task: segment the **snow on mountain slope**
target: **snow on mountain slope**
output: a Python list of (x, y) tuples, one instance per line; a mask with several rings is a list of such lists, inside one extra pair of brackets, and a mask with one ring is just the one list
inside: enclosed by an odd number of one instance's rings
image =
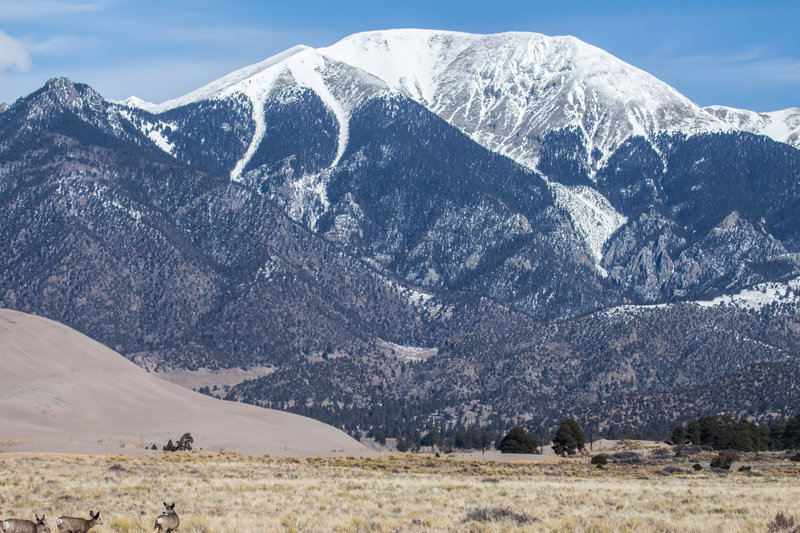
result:
[[(402, 29), (354, 34), (326, 48), (295, 47), (255, 65), (245, 67), (184, 96), (156, 106), (131, 98), (125, 103), (157, 113), (199, 101), (245, 96), (252, 104), (255, 132), (246, 152), (231, 171), (231, 178), (238, 181), (266, 134), (264, 103), (292, 87), (311, 89), (333, 114), (338, 124), (338, 150), (329, 167), (335, 167), (347, 147), (349, 115), (356, 106), (375, 94), (396, 94), (415, 100), (490, 150), (507, 156), (528, 168), (536, 168), (545, 134), (565, 127), (580, 132), (586, 145), (584, 157), (592, 179), (595, 170), (630, 136), (650, 137), (661, 131), (679, 131), (686, 134), (743, 129), (799, 141), (795, 115), (765, 115), (725, 112), (720, 108), (702, 109), (670, 86), (598, 48), (569, 36), (550, 37), (535, 33), (509, 33), (482, 35), (430, 30)], [(594, 257), (600, 257), (605, 241), (625, 221), (599, 193), (583, 188), (561, 186), (550, 180), (559, 204), (566, 209)], [(298, 194), (292, 205), (303, 206), (312, 195), (320, 205), (326, 206), (327, 170), (318, 175), (294, 177)]]
[(418, 101), (489, 149), (506, 155), (532, 168), (536, 165), (539, 138), (547, 131), (572, 126), (580, 128), (589, 143), (588, 152), (597, 147), (605, 156), (631, 135), (644, 135), (663, 130), (680, 130), (688, 133), (731, 129), (726, 123), (707, 113), (665, 83), (597, 48), (572, 37), (551, 37), (534, 33), (510, 33), (480, 35), (422, 30), (392, 30), (355, 34), (319, 52), (339, 61), (353, 65), (378, 77), (395, 90)]
[(800, 148), (800, 108), (794, 108), (764, 113), (722, 106), (711, 106), (704, 108), (707, 112), (729, 124), (734, 129), (767, 136), (774, 140)]
[(797, 294), (800, 289), (800, 279), (796, 278), (787, 282), (771, 282), (763, 283), (748, 289), (743, 290), (735, 294), (721, 296), (707, 301), (697, 301), (693, 303), (702, 307), (712, 307), (717, 305), (738, 307), (744, 309), (757, 310), (774, 303), (797, 303), (800, 299)]
[[(729, 124), (688, 100), (669, 85), (595, 47), (569, 36), (550, 37), (534, 33), (509, 33), (481, 35), (429, 30), (401, 29), (354, 34), (326, 48), (295, 47), (255, 65), (245, 67), (184, 96), (155, 106), (132, 97), (124, 103), (157, 113), (202, 100), (219, 99), (241, 92), (253, 101), (256, 124), (264, 100), (280, 73), (289, 71), (299, 86), (313, 89), (337, 117), (343, 127), (340, 154), (346, 141), (346, 115), (356, 102), (353, 98), (374, 94), (377, 87), (410, 97), (456, 126), (484, 146), (535, 169), (539, 142), (546, 131), (573, 126), (584, 132), (590, 155), (595, 147), (604, 158), (629, 136), (674, 129), (689, 133), (732, 129)], [(256, 132), (254, 145), (263, 133), (263, 124)], [(231, 174), (237, 178), (246, 161)]]
[(605, 277), (607, 273), (601, 265), (604, 245), (616, 230), (627, 222), (627, 218), (615, 210), (606, 198), (592, 188), (584, 186), (575, 186), (569, 187), (553, 182), (548, 182), (554, 194), (557, 204), (568, 211), (576, 231), (586, 244), (599, 272)]
[(131, 115), (130, 111), (126, 109), (121, 109), (120, 115), (133, 124), (138, 126), (138, 129), (152, 141), (159, 148), (165, 152), (172, 155), (174, 154), (174, 145), (166, 138), (162, 132), (166, 128), (177, 129), (176, 125), (172, 123), (166, 123), (162, 121), (151, 122), (146, 120), (136, 118)]
[[(334, 64), (328, 58), (309, 47), (297, 46), (259, 63), (241, 69), (181, 97), (158, 104), (147, 103), (135, 97), (127, 98), (122, 104), (157, 114), (197, 102), (221, 99), (243, 95), (252, 103), (255, 132), (246, 152), (231, 172), (231, 180), (239, 180), (244, 169), (258, 148), (265, 134), (264, 104), (273, 94), (277, 86), (287, 78), (298, 88), (308, 88), (315, 92), (333, 113), (339, 124), (339, 138), (336, 158), (331, 163), (331, 168), (337, 164), (347, 145), (348, 115), (354, 105), (364, 97), (365, 90), (354, 90), (349, 87), (342, 87), (341, 79), (358, 80), (365, 78), (363, 73), (348, 72), (352, 67)], [(366, 93), (371, 94), (386, 87), (375, 87), (375, 80), (368, 80)]]
[(619, 313), (638, 313), (690, 304), (703, 308), (724, 307), (730, 307), (752, 311), (758, 311), (771, 304), (797, 305), (800, 301), (800, 277), (784, 282), (768, 282), (759, 284), (732, 294), (727, 294), (708, 300), (688, 300), (683, 302), (639, 305), (623, 305), (607, 309), (602, 312), (611, 315)]

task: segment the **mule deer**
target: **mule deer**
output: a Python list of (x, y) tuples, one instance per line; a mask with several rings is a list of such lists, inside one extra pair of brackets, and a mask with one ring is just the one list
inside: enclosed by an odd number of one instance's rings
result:
[(36, 522), (22, 519), (7, 519), (2, 521), (2, 533), (50, 533), (50, 529), (45, 522), (45, 515), (39, 516), (35, 513)]
[(87, 533), (89, 529), (90, 529), (96, 525), (102, 525), (103, 523), (99, 517), (99, 510), (96, 514), (90, 510), (90, 519), (88, 520), (81, 518), (63, 516), (57, 519), (57, 524), (59, 533)]
[(180, 521), (178, 516), (174, 510), (175, 504), (174, 502), (170, 505), (163, 501), (165, 508), (161, 515), (156, 518), (153, 533), (159, 532), (164, 533), (168, 533), (176, 531), (178, 529)]

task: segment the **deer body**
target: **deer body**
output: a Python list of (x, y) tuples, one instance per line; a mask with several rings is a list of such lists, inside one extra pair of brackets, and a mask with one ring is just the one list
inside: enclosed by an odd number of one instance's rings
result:
[(43, 514), (41, 518), (35, 515), (37, 521), (35, 522), (29, 520), (19, 519), (7, 519), (2, 521), (2, 533), (50, 533), (50, 529), (45, 522), (45, 517)]
[(164, 502), (165, 509), (160, 516), (157, 517), (155, 521), (153, 533), (170, 533), (175, 531), (178, 529), (180, 522), (178, 516), (174, 510), (175, 503), (168, 505)]
[(99, 510), (96, 514), (90, 511), (90, 520), (80, 518), (63, 516), (57, 519), (57, 524), (59, 533), (87, 533), (89, 529), (97, 525), (102, 525), (103, 523), (99, 518)]

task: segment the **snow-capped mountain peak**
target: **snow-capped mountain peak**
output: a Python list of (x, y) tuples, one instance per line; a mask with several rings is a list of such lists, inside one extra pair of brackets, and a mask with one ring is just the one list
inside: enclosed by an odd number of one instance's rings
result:
[(728, 124), (710, 115), (665, 83), (597, 48), (570, 36), (551, 37), (536, 33), (513, 32), (489, 35), (481, 35), (423, 30), (392, 30), (357, 34), (319, 51), (327, 56), (369, 72), (396, 90), (424, 105), (489, 149), (506, 155), (531, 168), (535, 168), (538, 154), (537, 139), (548, 131), (568, 127), (578, 128), (587, 140), (589, 155), (595, 148), (606, 155), (633, 134), (647, 136), (657, 131), (680, 130), (688, 133), (731, 129)]
[[(549, 130), (576, 126), (587, 138), (589, 154), (595, 148), (605, 155), (629, 137), (665, 130), (690, 132), (731, 129), (731, 125), (689, 101), (669, 85), (593, 46), (569, 36), (549, 37), (541, 34), (516, 32), (486, 35), (412, 29), (358, 33), (320, 50), (299, 45), (261, 62), (236, 71), (182, 97), (156, 105), (129, 98), (125, 103), (157, 113), (202, 100), (211, 100), (242, 92), (253, 101), (255, 113), (280, 73), (289, 69), (297, 84), (313, 89), (342, 121), (355, 103), (343, 101), (343, 94), (364, 93), (353, 85), (376, 84), (419, 102), (491, 150), (502, 153), (533, 169), (537, 165), (537, 139)], [(331, 77), (324, 72), (333, 65), (346, 66), (348, 79), (337, 79), (335, 85), (350, 84), (347, 90), (331, 90)]]
[(723, 106), (710, 106), (703, 109), (713, 116), (726, 122), (734, 129), (766, 136), (778, 141), (800, 148), (800, 108), (792, 108), (764, 113)]

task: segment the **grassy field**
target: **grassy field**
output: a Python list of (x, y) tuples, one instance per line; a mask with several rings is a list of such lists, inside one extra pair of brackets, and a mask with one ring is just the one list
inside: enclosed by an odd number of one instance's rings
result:
[[(103, 523), (92, 532), (150, 532), (164, 500), (177, 502), (181, 533), (299, 531), (349, 532), (370, 531), (471, 531), (475, 532), (526, 531), (765, 531), (778, 511), (800, 516), (800, 467), (776, 455), (744, 456), (744, 463), (752, 466), (752, 472), (711, 473), (707, 467), (710, 454), (680, 459), (667, 456), (640, 464), (610, 464), (603, 470), (591, 467), (588, 457), (533, 463), (502, 463), (404, 455), (375, 458), (317, 459), (255, 458), (226, 453), (190, 452), (167, 454), (155, 453), (135, 456), (104, 456), (0, 454), (0, 512), (2, 516), (32, 518), (34, 513), (45, 514), (54, 532), (58, 515), (88, 516), (89, 510), (100, 510)], [(707, 468), (697, 473), (690, 468), (697, 461)], [(683, 470), (669, 473), (664, 468)]]

